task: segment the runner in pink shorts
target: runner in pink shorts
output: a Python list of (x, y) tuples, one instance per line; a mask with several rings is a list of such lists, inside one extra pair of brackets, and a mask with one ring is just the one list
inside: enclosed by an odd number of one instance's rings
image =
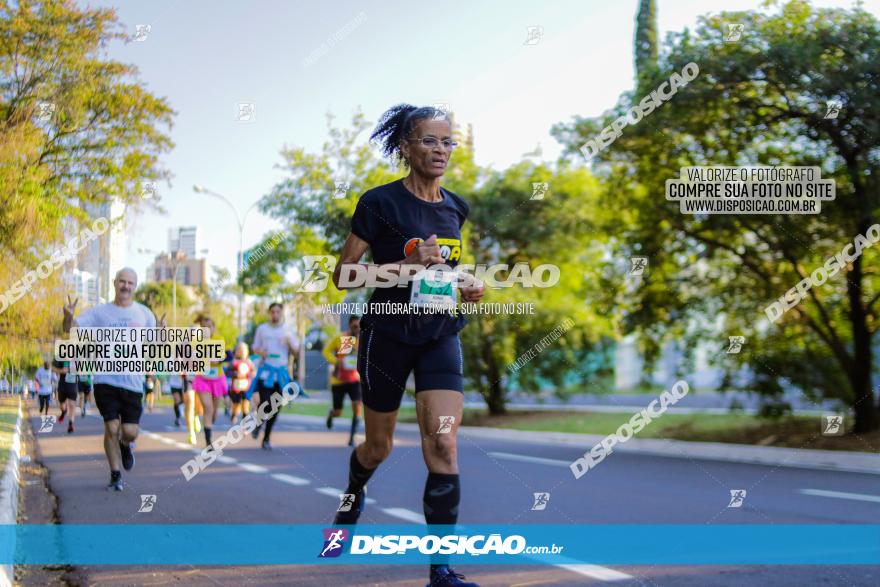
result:
[[(207, 447), (212, 445), (212, 426), (223, 403), (221, 398), (228, 393), (226, 377), (219, 363), (213, 363), (202, 373), (196, 375), (193, 381), (193, 389), (197, 394), (203, 408), (204, 421), (203, 428)], [(203, 328), (208, 329), (207, 338), (210, 338), (214, 330), (214, 321), (208, 316), (199, 316), (195, 322)]]

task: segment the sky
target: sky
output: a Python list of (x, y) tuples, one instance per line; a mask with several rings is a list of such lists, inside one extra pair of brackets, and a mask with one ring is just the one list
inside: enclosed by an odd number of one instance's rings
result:
[[(548, 133), (553, 124), (579, 116), (595, 116), (610, 108), (633, 83), (632, 45), (638, 1), (577, 0), (529, 1), (451, 1), (430, 5), (396, 0), (368, 3), (348, 1), (330, 2), (211, 0), (129, 0), (112, 2), (91, 0), (80, 5), (114, 7), (124, 28), (133, 33), (138, 25), (150, 25), (145, 41), (110, 45), (110, 57), (138, 66), (140, 79), (152, 93), (167, 98), (177, 115), (170, 135), (177, 146), (161, 160), (172, 175), (171, 183), (157, 186), (166, 215), (149, 210), (140, 214), (128, 233), (127, 263), (143, 275), (154, 255), (137, 250), (166, 251), (169, 226), (198, 226), (198, 249), (207, 249), (208, 265), (224, 266), (234, 274), (239, 235), (233, 212), (220, 201), (192, 190), (196, 183), (224, 195), (242, 212), (272, 189), (283, 176), (278, 167), (283, 146), (300, 146), (316, 153), (326, 138), (326, 114), (331, 112), (342, 126), (359, 107), (369, 120), (377, 120), (387, 108), (402, 101), (418, 105), (448, 104), (458, 123), (473, 124), (477, 163), (503, 170), (540, 144), (545, 161), (554, 161), (562, 149)], [(695, 25), (699, 15), (760, 8), (756, 0), (658, 0), (658, 39)], [(252, 211), (243, 229), (245, 249), (278, 230), (279, 222)], [(240, 103), (255, 104), (255, 115), (249, 123), (237, 120)], [(813, 1), (816, 7), (853, 7), (852, 1)], [(527, 27), (542, 27), (539, 42), (527, 45)], [(880, 16), (880, 0), (864, 1), (864, 9)]]

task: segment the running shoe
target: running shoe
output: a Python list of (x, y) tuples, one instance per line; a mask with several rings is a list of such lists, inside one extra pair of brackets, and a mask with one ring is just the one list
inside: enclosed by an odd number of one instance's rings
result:
[(436, 567), (432, 567), (430, 574), (430, 583), (425, 587), (446, 587), (450, 586), (459, 587), (480, 587), (476, 582), (464, 581), (465, 576), (457, 573), (450, 567), (446, 565), (439, 565)]
[(108, 490), (117, 491), (123, 491), (123, 484), (121, 480), (121, 472), (111, 472), (110, 482), (107, 487)]
[(271, 450), (272, 448), (269, 442), (269, 441), (264, 439), (261, 445), (262, 449), (267, 450)]
[(196, 445), (197, 443), (197, 439), (196, 435), (194, 431), (189, 432), (189, 436), (188, 440), (191, 445)]
[(328, 430), (332, 429), (333, 418), (332, 413), (333, 412), (329, 412), (326, 421), (326, 427)]
[(60, 416), (58, 417), (57, 421), (58, 423), (62, 423), (64, 420), (66, 414), (66, 410), (62, 411)]
[(73, 422), (69, 421), (68, 424), (67, 433), (69, 434), (74, 432), (74, 427)]
[(262, 425), (258, 425), (252, 430), (251, 435), (253, 439), (257, 439), (258, 438), (261, 431), (261, 429)]
[(364, 510), (366, 498), (366, 486), (357, 494), (355, 494), (355, 502), (349, 511), (338, 511), (334, 519), (333, 525), (352, 525), (356, 524), (359, 517)]
[(120, 442), (120, 448), (122, 459), (123, 468), (127, 471), (133, 469), (135, 462), (135, 460), (132, 448), (133, 448), (133, 443), (127, 443)]
[(196, 433), (200, 432), (201, 430), (201, 424), (199, 416), (195, 416), (194, 419), (194, 428)]

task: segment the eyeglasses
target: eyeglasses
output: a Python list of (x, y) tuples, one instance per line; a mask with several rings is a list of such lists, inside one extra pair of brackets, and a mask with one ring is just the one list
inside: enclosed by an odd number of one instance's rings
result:
[(452, 151), (457, 147), (458, 143), (448, 139), (441, 141), (439, 139), (432, 137), (424, 137), (417, 139), (406, 139), (411, 142), (418, 142), (425, 147), (429, 149), (434, 149), (441, 145), (445, 150)]

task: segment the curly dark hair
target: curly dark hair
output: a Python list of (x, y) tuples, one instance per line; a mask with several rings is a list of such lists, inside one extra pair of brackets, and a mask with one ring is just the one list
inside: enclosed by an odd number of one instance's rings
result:
[(212, 323), (214, 322), (212, 316), (205, 314), (201, 313), (195, 318), (194, 322), (200, 326), (204, 327), (205, 323), (210, 321)]
[(370, 137), (370, 141), (380, 143), (383, 155), (401, 164), (405, 167), (409, 167), (409, 164), (402, 155), (400, 147), (401, 141), (410, 135), (418, 122), (427, 119), (449, 118), (445, 111), (429, 106), (418, 107), (405, 103), (401, 103), (390, 108), (383, 114)]

